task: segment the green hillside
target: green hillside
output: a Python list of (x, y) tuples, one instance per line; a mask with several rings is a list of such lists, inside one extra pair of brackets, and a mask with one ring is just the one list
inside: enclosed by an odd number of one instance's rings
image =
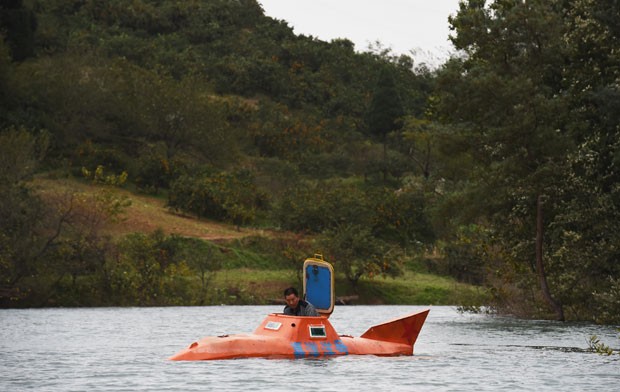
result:
[(576, 2), (462, 1), (460, 11), (450, 19), (457, 55), (435, 71), (387, 50), (361, 51), (345, 38), (327, 42), (296, 34), (286, 22), (266, 17), (257, 0), (110, 0), (10, 0), (1, 4), (0, 31), (0, 242), (0, 306), (158, 305), (220, 303), (266, 303), (285, 284), (295, 283), (302, 259), (318, 251), (335, 264), (342, 296), (354, 295), (364, 303), (449, 303), (466, 306), (488, 305), (494, 310), (519, 316), (616, 322), (620, 313), (619, 291), (620, 151), (618, 132), (620, 15), (613, 0)]

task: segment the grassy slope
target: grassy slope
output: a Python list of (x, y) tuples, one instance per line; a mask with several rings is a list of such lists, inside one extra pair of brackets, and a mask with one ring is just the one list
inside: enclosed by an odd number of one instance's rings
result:
[[(81, 181), (38, 178), (35, 183), (42, 195), (77, 193), (90, 196), (107, 190), (131, 199), (131, 205), (127, 207), (121, 221), (107, 224), (105, 230), (114, 237), (120, 237), (131, 232), (141, 232), (148, 233), (160, 228), (166, 234), (175, 234), (217, 242), (223, 247), (232, 246), (232, 241), (251, 236), (276, 237), (290, 234), (270, 230), (247, 228), (237, 230), (234, 226), (170, 212), (165, 206), (165, 200), (159, 198), (131, 192), (125, 189), (89, 184)], [(378, 304), (401, 304), (450, 305), (454, 304), (479, 305), (484, 302), (485, 294), (480, 288), (456, 282), (451, 278), (416, 272), (407, 271), (404, 276), (395, 279), (387, 278), (362, 279), (357, 288), (353, 288), (343, 277), (336, 275), (336, 296), (357, 296), (355, 303)], [(209, 296), (214, 303), (241, 304), (268, 304), (280, 298), (282, 288), (290, 285), (301, 286), (297, 271), (284, 269), (265, 269), (265, 265), (247, 266), (222, 270), (215, 275), (209, 285)], [(253, 264), (253, 259), (262, 260), (270, 256), (255, 255), (244, 249), (245, 264)], [(239, 249), (232, 249), (236, 254)]]
[(167, 234), (175, 234), (212, 241), (217, 240), (228, 240), (251, 235), (266, 235), (265, 230), (256, 230), (243, 228), (239, 231), (233, 226), (217, 222), (197, 219), (193, 217), (172, 212), (165, 207), (166, 201), (159, 198), (131, 192), (125, 189), (100, 185), (92, 185), (84, 182), (73, 180), (53, 180), (40, 178), (35, 181), (35, 184), (43, 195), (71, 193), (79, 192), (91, 196), (98, 192), (110, 190), (119, 196), (126, 197), (131, 201), (131, 205), (127, 207), (120, 221), (107, 224), (105, 230), (115, 237), (119, 237), (129, 233), (138, 232), (148, 233), (160, 228)]

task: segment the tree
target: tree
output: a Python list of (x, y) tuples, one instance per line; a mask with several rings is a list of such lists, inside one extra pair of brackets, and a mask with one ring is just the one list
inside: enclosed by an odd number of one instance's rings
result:
[[(615, 249), (618, 209), (616, 184), (618, 180), (617, 159), (618, 90), (614, 81), (618, 78), (618, 68), (610, 65), (618, 63), (618, 8), (614, 1), (494, 1), (487, 7), (483, 0), (461, 2), (459, 13), (450, 19), (456, 34), (452, 39), (457, 48), (463, 51), (465, 57), (447, 62), (439, 78), (440, 103), (436, 118), (447, 123), (468, 141), (466, 149), (475, 167), (463, 182), (465, 207), (461, 214), (490, 229), (493, 253), (502, 264), (486, 261), (491, 268), (503, 272), (502, 279), (490, 278), (493, 282), (510, 281), (512, 293), (519, 293), (523, 314), (537, 313), (543, 302), (558, 318), (605, 319), (618, 307), (611, 301), (601, 300), (617, 290), (618, 269), (612, 259), (619, 257)], [(514, 305), (516, 301), (504, 295), (498, 300)], [(536, 285), (538, 295), (528, 295)]]
[(620, 91), (618, 87), (620, 56), (618, 52), (620, 44), (620, 13), (617, 2), (608, 0), (600, 1), (585, 0), (571, 3), (566, 12), (567, 42), (570, 46), (570, 61), (565, 73), (567, 92), (571, 97), (571, 131), (578, 149), (567, 156), (566, 183), (563, 190), (564, 197), (559, 200), (555, 209), (558, 213), (549, 233), (552, 239), (552, 262), (567, 269), (560, 282), (563, 298), (580, 313), (598, 322), (617, 323), (619, 319), (620, 305), (617, 300), (618, 282), (620, 278), (620, 268), (617, 262), (620, 255), (615, 244), (620, 241), (618, 224), (620, 215), (620, 202), (618, 184), (620, 180), (620, 133), (618, 127), (620, 120)]
[(10, 81), (12, 78), (13, 67), (9, 53), (9, 49), (4, 40), (0, 38), (0, 107), (2, 110), (3, 114), (0, 114), (0, 126), (4, 127), (6, 119), (5, 118), (9, 113), (9, 104), (12, 97), (12, 93), (10, 89)]
[(37, 138), (24, 129), (10, 128), (0, 131), (0, 197), (2, 201), (0, 208), (0, 296), (3, 301), (10, 301), (11, 297), (19, 298), (21, 294), (18, 285), (23, 278), (34, 273), (41, 258), (58, 236), (58, 231), (51, 227), (52, 232), (46, 236), (46, 223), (47, 212), (41, 200), (27, 184), (46, 149), (45, 137)]
[(405, 186), (397, 191), (386, 189), (369, 192), (370, 205), (373, 210), (371, 227), (373, 235), (383, 240), (396, 243), (403, 247), (421, 250), (432, 246), (435, 240), (435, 235), (431, 226), (424, 193), (409, 186)]
[(372, 221), (372, 214), (368, 198), (359, 188), (339, 181), (334, 180), (311, 184), (302, 183), (292, 187), (281, 200), (275, 211), (275, 217), (283, 227), (290, 230), (303, 231), (318, 233), (338, 227), (344, 224), (350, 224), (362, 226), (369, 226)]
[(135, 300), (141, 305), (145, 305), (161, 303), (162, 299), (158, 298), (163, 292), (165, 284), (165, 271), (167, 266), (173, 262), (173, 255), (166, 248), (166, 240), (165, 236), (161, 230), (157, 230), (150, 234), (135, 233), (125, 236), (119, 244), (120, 252), (120, 262), (125, 273), (130, 279), (130, 289), (128, 294), (136, 296)]
[[(367, 124), (370, 133), (378, 137), (384, 145), (384, 166), (387, 165), (387, 135), (391, 132), (399, 128), (398, 120), (404, 115), (404, 110), (395, 84), (394, 77), (387, 66), (380, 72), (377, 82), (377, 84), (373, 93), (368, 113)], [(387, 169), (384, 167), (384, 180), (386, 179), (387, 173)]]
[(402, 272), (399, 260), (386, 252), (386, 244), (374, 236), (368, 227), (356, 225), (343, 224), (322, 233), (321, 242), (329, 257), (335, 265), (336, 269), (343, 272), (351, 284), (356, 287), (362, 276), (372, 277), (380, 275), (397, 276)]
[[(484, 195), (482, 204), (472, 201), (480, 216), (491, 220), (496, 231), (513, 254), (514, 261), (529, 263), (537, 272), (545, 298), (550, 299), (541, 258), (536, 258), (532, 237), (543, 210), (535, 208), (540, 197), (554, 197), (559, 184), (555, 174), (564, 167), (564, 157), (571, 147), (571, 141), (567, 131), (568, 103), (563, 91), (561, 71), (566, 58), (566, 49), (563, 45), (564, 24), (556, 2), (543, 2), (497, 1), (486, 7), (484, 1), (461, 2), (458, 14), (450, 19), (456, 33), (452, 40), (456, 47), (465, 53), (464, 60), (454, 59), (448, 64), (439, 80), (441, 91), (440, 118), (459, 125), (469, 141), (468, 148), (476, 166), (471, 178), (470, 192), (475, 195)], [(559, 318), (563, 318), (561, 310), (555, 301), (548, 301)]]
[(240, 170), (233, 173), (224, 172), (191, 176), (183, 175), (172, 184), (167, 205), (171, 208), (195, 214), (199, 216), (222, 221), (226, 220), (238, 226), (254, 221), (257, 208), (267, 202), (267, 197), (254, 185), (252, 174), (246, 170)]
[(22, 61), (34, 55), (34, 33), (37, 27), (37, 22), (34, 13), (29, 9), (24, 6), (22, 0), (4, 0), (0, 6), (0, 32), (5, 33), (7, 42), (11, 50), (12, 59), (18, 61)]
[(182, 260), (200, 276), (201, 288), (198, 297), (198, 304), (203, 305), (205, 301), (205, 297), (211, 281), (222, 266), (222, 254), (219, 248), (202, 240), (196, 239), (183, 239), (183, 246), (178, 257)]

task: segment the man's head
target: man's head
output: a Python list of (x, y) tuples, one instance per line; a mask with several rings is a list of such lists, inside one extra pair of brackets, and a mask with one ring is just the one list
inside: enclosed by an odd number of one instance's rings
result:
[(299, 297), (298, 292), (294, 287), (290, 287), (284, 290), (284, 295), (286, 302), (289, 307), (293, 309), (297, 308), (299, 301)]

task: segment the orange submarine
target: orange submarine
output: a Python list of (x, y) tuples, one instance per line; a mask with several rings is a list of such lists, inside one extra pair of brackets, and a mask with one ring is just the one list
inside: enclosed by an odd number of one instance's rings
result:
[(192, 344), (169, 358), (171, 360), (215, 360), (258, 357), (269, 358), (288, 358), (325, 357), (347, 355), (365, 355), (388, 356), (413, 355), (413, 347), (429, 312), (429, 309), (391, 320), (371, 327), (359, 337), (338, 334), (328, 320), (334, 308), (335, 300), (333, 267), (318, 254), (304, 261), (303, 269), (304, 291), (306, 300), (313, 304), (320, 314), (316, 317), (291, 316), (278, 313), (269, 314), (252, 334), (237, 334), (206, 337)]

